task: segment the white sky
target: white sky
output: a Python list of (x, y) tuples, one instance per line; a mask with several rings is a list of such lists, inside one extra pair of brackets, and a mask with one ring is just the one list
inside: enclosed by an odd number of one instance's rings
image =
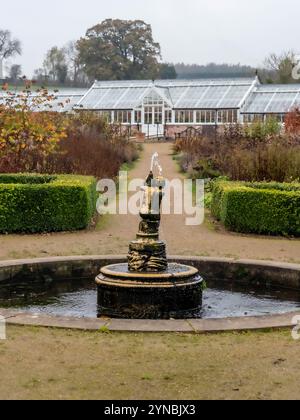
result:
[(12, 1), (0, 0), (1, 11), (0, 16), (0, 28), (11, 30), (15, 36), (22, 40), (24, 54), (13, 61), (23, 65), (23, 70), (30, 78), (34, 69), (41, 66), (45, 53), (49, 48), (55, 45), (61, 46), (70, 40), (77, 39), (84, 35), (87, 29), (107, 18), (141, 19), (152, 25), (155, 40), (161, 44), (164, 61), (205, 64), (213, 61), (219, 63), (223, 62), (249, 64), (255, 66), (260, 65), (269, 53), (292, 49), (299, 52), (300, 24), (300, 0), (146, 0), (16, 0)]

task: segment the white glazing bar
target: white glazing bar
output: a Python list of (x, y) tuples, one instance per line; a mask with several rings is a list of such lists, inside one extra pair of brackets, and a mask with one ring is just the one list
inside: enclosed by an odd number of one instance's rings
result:
[(250, 95), (254, 93), (254, 90), (255, 88), (258, 84), (259, 83), (258, 78), (256, 78), (241, 101), (238, 105), (238, 107), (239, 109), (243, 107)]
[(264, 113), (267, 113), (268, 111), (268, 109), (271, 105), (277, 94), (279, 90), (278, 88), (276, 91), (277, 92), (274, 92), (269, 102), (265, 108), (264, 111)]
[(174, 107), (175, 108), (179, 107), (178, 106), (178, 105), (182, 99), (186, 94), (190, 88), (190, 86), (188, 86), (184, 91), (180, 97), (177, 101)]
[(135, 106), (139, 106), (143, 104), (143, 101), (145, 97), (149, 94), (150, 91), (151, 93), (151, 88), (146, 88), (140, 96), (138, 100), (137, 101), (137, 105)]
[(173, 102), (172, 104), (165, 95), (160, 89), (155, 86), (154, 85), (154, 90), (159, 97), (171, 107), (173, 107)]
[(227, 95), (230, 91), (231, 89), (234, 85), (235, 84), (231, 84), (224, 94), (223, 96), (218, 103), (216, 107), (216, 108), (220, 108), (220, 106), (223, 101)]
[(175, 110), (172, 110), (172, 124), (175, 125), (175, 118), (176, 120), (175, 115)]
[(202, 94), (200, 98), (197, 102), (195, 106), (195, 108), (198, 108), (199, 105), (209, 90), (212, 86), (213, 86), (212, 81), (207, 87), (203, 93)]
[(291, 93), (289, 94), (300, 92), (300, 88), (299, 90), (293, 89), (295, 90), (288, 89), (282, 90), (279, 88), (277, 88), (275, 92), (275, 90), (258, 90), (254, 93), (261, 94), (266, 94), (277, 93), (284, 94)]
[(130, 92), (131, 87), (128, 87), (119, 98), (116, 102), (113, 107), (114, 109), (118, 109), (118, 105), (121, 101), (127, 94), (129, 92)]
[(95, 83), (94, 83), (91, 88), (87, 90), (87, 91), (83, 96), (80, 101), (76, 104), (76, 107), (80, 107), (81, 104), (92, 91), (93, 91), (95, 87)]
[(239, 108), (237, 111), (237, 122), (241, 124), (242, 122), (243, 124), (243, 114), (242, 116), (241, 112)]
[(110, 91), (110, 89), (107, 90), (107, 91), (100, 100), (99, 99), (97, 103), (96, 101), (95, 107), (94, 105), (93, 109), (97, 109), (98, 104), (102, 101), (103, 101), (104, 97), (105, 99), (106, 97)]
[(300, 94), (300, 91), (298, 91), (293, 101), (292, 102), (291, 107), (290, 105), (289, 111), (293, 110), (293, 109), (298, 98)]

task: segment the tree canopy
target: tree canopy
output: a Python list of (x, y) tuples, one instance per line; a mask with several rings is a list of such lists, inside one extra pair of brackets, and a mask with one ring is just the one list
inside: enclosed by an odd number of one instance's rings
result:
[(12, 36), (11, 32), (7, 30), (1, 30), (0, 28), (0, 60), (7, 59), (12, 57), (16, 55), (20, 55), (22, 51), (21, 44), (21, 42), (17, 39), (13, 39)]
[(176, 79), (177, 77), (177, 73), (174, 65), (173, 64), (165, 63), (161, 63), (160, 66), (158, 78), (161, 79)]
[(232, 64), (222, 63), (224, 64), (210, 63), (205, 65), (177, 63), (175, 65), (175, 69), (180, 79), (191, 79), (206, 78), (241, 77), (251, 77), (255, 75), (256, 69), (250, 66), (238, 64)]
[(159, 75), (160, 67), (158, 60), (161, 55), (161, 49), (159, 43), (154, 42), (151, 26), (140, 20), (131, 21), (109, 19), (91, 28), (87, 31), (86, 36), (78, 41), (79, 58), (84, 68), (86, 73), (91, 80), (95, 79), (102, 80), (111, 80), (154, 79)]
[(265, 60), (265, 78), (268, 83), (278, 83), (282, 84), (293, 83), (299, 83), (299, 80), (293, 77), (293, 70), (298, 63), (297, 54), (293, 51), (287, 51), (278, 55), (273, 53)]
[(46, 73), (50, 76), (52, 80), (57, 81), (63, 84), (66, 81), (68, 73), (68, 67), (65, 58), (64, 50), (59, 48), (55, 46), (48, 51), (46, 58), (44, 62), (44, 66)]
[(10, 78), (11, 79), (15, 81), (19, 79), (22, 75), (22, 69), (21, 65), (17, 64), (13, 64), (10, 68), (9, 76)]

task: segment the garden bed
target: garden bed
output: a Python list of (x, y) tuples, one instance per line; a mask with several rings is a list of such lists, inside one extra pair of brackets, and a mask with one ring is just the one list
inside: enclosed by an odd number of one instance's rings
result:
[(300, 184), (295, 183), (291, 184), (279, 183), (249, 183), (222, 181), (214, 182), (211, 208), (213, 216), (222, 222), (227, 229), (238, 232), (274, 235), (293, 236), (300, 237)]
[(0, 174), (0, 233), (35, 233), (79, 230), (88, 227), (94, 215), (96, 208), (96, 182), (95, 178), (91, 177), (68, 175), (41, 175), (19, 174)]

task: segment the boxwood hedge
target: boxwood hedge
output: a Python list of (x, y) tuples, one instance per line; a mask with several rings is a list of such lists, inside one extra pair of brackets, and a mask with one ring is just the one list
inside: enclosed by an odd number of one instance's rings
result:
[(211, 209), (214, 216), (224, 224), (227, 229), (234, 231), (245, 233), (254, 233), (259, 234), (300, 236), (300, 184), (256, 183), (244, 183), (224, 181), (218, 181), (214, 183), (213, 189)]
[(11, 174), (0, 174), (0, 233), (34, 233), (77, 230), (86, 228), (89, 224), (96, 210), (96, 181), (93, 177), (89, 177), (70, 175), (59, 175), (55, 176), (49, 175)]

